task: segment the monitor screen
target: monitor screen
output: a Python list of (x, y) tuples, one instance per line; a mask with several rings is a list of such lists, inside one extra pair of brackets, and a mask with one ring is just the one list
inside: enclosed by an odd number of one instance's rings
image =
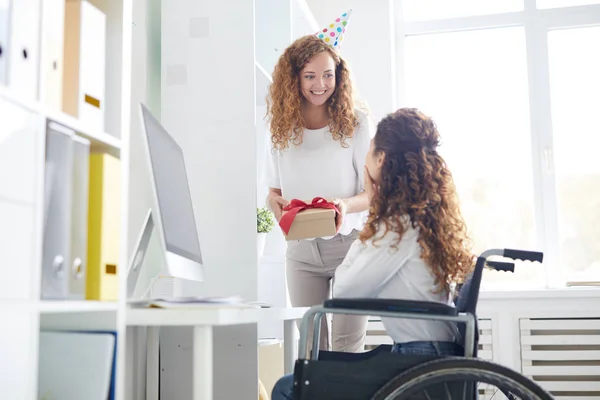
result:
[(144, 130), (147, 137), (154, 182), (167, 250), (201, 264), (202, 259), (186, 171), (184, 157), (182, 150), (176, 142), (143, 104), (141, 105), (144, 124)]

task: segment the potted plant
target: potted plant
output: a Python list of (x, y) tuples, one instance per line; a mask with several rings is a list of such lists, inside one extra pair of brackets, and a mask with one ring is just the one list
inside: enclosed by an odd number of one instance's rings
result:
[(264, 250), (266, 238), (267, 233), (271, 231), (275, 224), (274, 218), (270, 211), (267, 208), (263, 207), (261, 208), (257, 208), (257, 242), (258, 258), (262, 257)]

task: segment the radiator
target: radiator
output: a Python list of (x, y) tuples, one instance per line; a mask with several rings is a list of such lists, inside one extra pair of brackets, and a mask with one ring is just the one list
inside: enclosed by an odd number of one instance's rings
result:
[(535, 381), (549, 392), (558, 400), (600, 400), (600, 319), (566, 318), (562, 319), (554, 318), (552, 319), (521, 319), (519, 323), (520, 329), (521, 363), (522, 373)]

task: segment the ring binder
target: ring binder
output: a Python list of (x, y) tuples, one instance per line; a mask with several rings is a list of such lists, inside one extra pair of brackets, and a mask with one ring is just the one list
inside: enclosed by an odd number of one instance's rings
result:
[(41, 295), (43, 299), (64, 299), (69, 297), (69, 276), (66, 272), (67, 268), (66, 264), (71, 252), (71, 216), (73, 187), (72, 183), (74, 132), (58, 124), (52, 122), (47, 125), (46, 138), (46, 163), (54, 168), (46, 168), (44, 209), (46, 210), (43, 238), (42, 269), (42, 284)]

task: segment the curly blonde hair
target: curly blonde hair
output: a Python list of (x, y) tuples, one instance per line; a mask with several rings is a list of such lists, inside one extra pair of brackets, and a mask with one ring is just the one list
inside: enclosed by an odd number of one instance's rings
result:
[(280, 57), (274, 70), (267, 100), (267, 116), (270, 123), (271, 139), (275, 149), (284, 150), (291, 143), (298, 145), (302, 143), (302, 136), (305, 125), (301, 112), (301, 107), (303, 96), (300, 91), (300, 74), (305, 65), (316, 55), (322, 52), (328, 52), (333, 59), (336, 66), (336, 89), (328, 100), (327, 107), (328, 114), (331, 119), (329, 129), (334, 139), (339, 141), (342, 146), (347, 147), (346, 139), (352, 136), (355, 129), (358, 125), (358, 118), (356, 114), (350, 72), (346, 63), (337, 52), (320, 39), (313, 35), (308, 35), (298, 39), (288, 47)]
[(370, 204), (368, 220), (359, 238), (363, 242), (372, 238), (375, 243), (379, 226), (385, 226), (385, 232), (394, 231), (399, 234), (398, 243), (406, 229), (406, 216), (410, 219), (411, 226), (418, 230), (418, 242), (421, 247), (421, 257), (431, 269), (439, 290), (449, 290), (451, 282), (460, 282), (471, 272), (474, 264), (474, 256), (471, 250), (471, 245), (460, 209), (453, 178), (444, 160), (437, 152), (440, 137), (434, 121), (415, 109), (403, 108), (385, 117), (378, 125), (373, 145), (373, 157), (383, 152), (384, 156), (379, 187)]

